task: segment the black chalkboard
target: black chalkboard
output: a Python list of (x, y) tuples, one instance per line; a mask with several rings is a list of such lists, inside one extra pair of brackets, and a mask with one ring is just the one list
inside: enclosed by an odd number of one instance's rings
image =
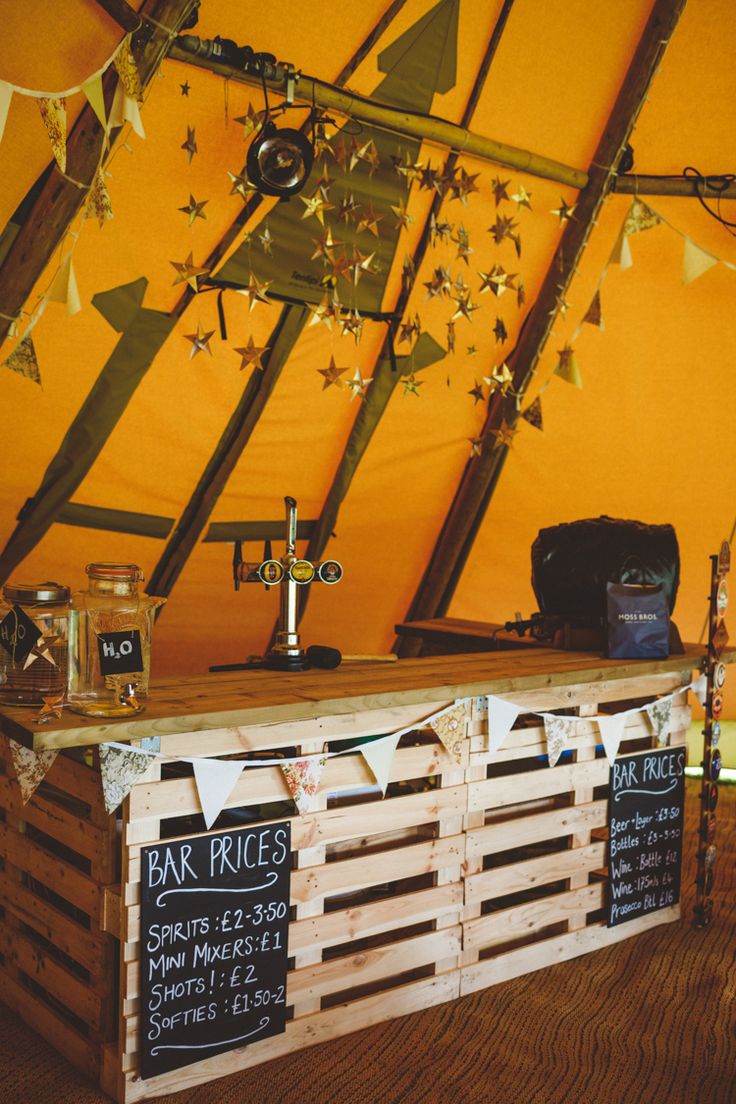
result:
[(141, 849), (141, 1021), (140, 1054), (141, 1076), (145, 1079), (285, 1031), (287, 950), (290, 890), (290, 826), (289, 821), (158, 843)]
[(613, 926), (675, 904), (679, 901), (683, 834), (685, 747), (675, 747), (648, 751), (618, 758), (612, 766), (610, 778), (608, 867), (609, 871), (608, 926)]

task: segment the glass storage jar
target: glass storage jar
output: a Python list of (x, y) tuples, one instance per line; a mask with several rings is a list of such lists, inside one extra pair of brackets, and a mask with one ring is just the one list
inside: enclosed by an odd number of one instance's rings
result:
[(27, 584), (9, 582), (3, 587), (0, 605), (0, 703), (33, 707), (42, 706), (44, 697), (57, 697), (64, 695), (67, 678), (68, 624), (70, 591), (68, 587), (54, 582)]
[(74, 711), (90, 716), (114, 718), (137, 714), (145, 708), (150, 667), (151, 641), (155, 611), (165, 600), (138, 593), (138, 583), (144, 579), (141, 570), (136, 564), (100, 562), (87, 564), (88, 590), (73, 593), (70, 611), (69, 646), (68, 703)]

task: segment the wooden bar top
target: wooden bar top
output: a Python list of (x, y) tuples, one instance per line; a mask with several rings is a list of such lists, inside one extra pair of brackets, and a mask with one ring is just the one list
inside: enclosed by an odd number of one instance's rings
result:
[[(698, 669), (705, 655), (705, 647), (686, 644), (685, 653), (660, 660), (612, 660), (593, 653), (576, 653), (538, 647), (522, 651), (439, 656), (401, 660), (395, 663), (346, 664), (333, 671), (312, 670), (295, 674), (269, 671), (231, 672), (195, 677), (154, 680), (150, 686), (146, 711), (137, 716), (113, 721), (85, 718), (66, 709), (61, 719), (38, 725), (36, 709), (1, 707), (0, 730), (9, 737), (35, 750), (86, 746), (109, 741), (129, 741), (162, 734), (214, 730), (360, 712), (486, 694), (510, 695), (518, 691)], [(736, 661), (736, 649), (731, 649), (720, 657), (727, 663)]]

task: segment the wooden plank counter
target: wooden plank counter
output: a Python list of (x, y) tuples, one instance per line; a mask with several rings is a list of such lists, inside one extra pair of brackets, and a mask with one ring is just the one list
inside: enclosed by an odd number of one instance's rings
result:
[[(680, 916), (675, 906), (608, 929), (605, 925), (608, 764), (602, 753), (595, 712), (617, 712), (664, 694), (674, 694), (669, 743), (684, 745), (690, 714), (684, 689), (703, 659), (704, 649), (689, 645), (685, 654), (660, 661), (617, 661), (545, 649), (425, 658), (304, 673), (238, 672), (152, 683), (147, 711), (134, 719), (103, 723), (69, 713), (47, 726), (35, 724), (31, 712), (11, 708), (0, 714), (0, 848), (0, 997), (123, 1104), (191, 1087), (304, 1047), (471, 992), (610, 944)], [(141, 984), (141, 848), (149, 844), (207, 834), (189, 757), (321, 755), (329, 742), (392, 733), (405, 728), (394, 757), (386, 796), (382, 798), (360, 750), (326, 760), (313, 812), (298, 816), (277, 762), (244, 769), (212, 831), (290, 820), (292, 853), (285, 1033), (144, 1080), (140, 1078)], [(137, 781), (115, 817), (104, 812), (95, 744), (135, 741), (159, 735), (161, 755)], [(23, 805), (11, 762), (9, 738), (38, 750), (63, 748), (30, 803)], [(429, 715), (461, 698), (468, 701), (460, 764), (454, 761), (424, 722)], [(568, 751), (554, 768), (548, 767), (544, 724), (529, 712), (561, 710), (580, 718)], [(487, 694), (508, 696), (522, 711), (499, 751), (488, 750)], [(645, 713), (628, 716), (620, 752), (651, 748), (654, 737)]]

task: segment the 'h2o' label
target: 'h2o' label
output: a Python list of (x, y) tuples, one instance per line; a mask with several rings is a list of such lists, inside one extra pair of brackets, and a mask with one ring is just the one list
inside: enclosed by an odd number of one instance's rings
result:
[(133, 630), (103, 633), (97, 635), (100, 666), (100, 671), (103, 676), (119, 674), (129, 674), (143, 671), (143, 663), (140, 630)]

